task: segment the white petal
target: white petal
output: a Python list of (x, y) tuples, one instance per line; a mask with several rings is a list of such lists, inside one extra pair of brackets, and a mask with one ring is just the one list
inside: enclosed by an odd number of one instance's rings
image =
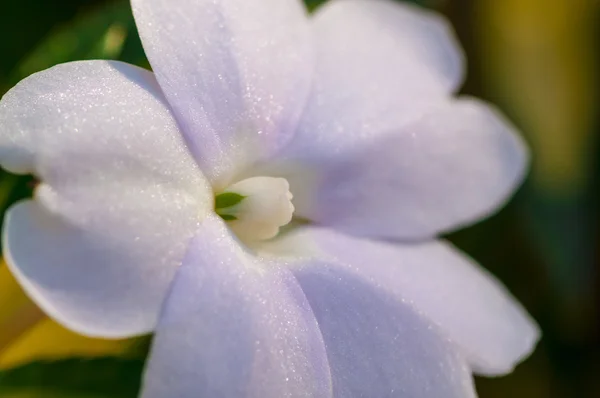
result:
[(83, 334), (107, 337), (119, 337), (148, 332), (153, 328), (168, 285), (200, 220), (212, 208), (212, 195), (203, 176), (188, 151), (151, 73), (129, 65), (113, 62), (94, 61), (64, 64), (32, 76), (15, 87), (0, 101), (0, 164), (14, 171), (32, 171), (42, 182), (35, 192), (35, 200), (19, 203), (8, 212), (4, 227), (4, 247), (9, 265), (20, 281), (43, 308), (62, 323)]
[(313, 88), (296, 136), (268, 169), (255, 172), (284, 177), (290, 182), (297, 215), (359, 235), (407, 239), (423, 238), (474, 221), (492, 211), (506, 199), (522, 176), (525, 158), (523, 147), (503, 121), (485, 107), (473, 102), (451, 103), (450, 93), (457, 88), (463, 76), (463, 56), (448, 23), (440, 17), (417, 7), (385, 0), (335, 0), (327, 3), (315, 14), (313, 26), (317, 40), (317, 63)]
[[(448, 244), (435, 241), (427, 243), (404, 245), (370, 241), (346, 236), (327, 229), (305, 228), (274, 243), (268, 250), (290, 255), (315, 257), (328, 267), (329, 279), (350, 280), (348, 290), (354, 284), (365, 289), (377, 290), (389, 297), (390, 302), (410, 304), (417, 312), (432, 321), (455, 344), (459, 347), (472, 369), (479, 373), (491, 375), (506, 374), (531, 353), (539, 337), (539, 329), (524, 310), (498, 281)], [(312, 305), (312, 296), (301, 282)], [(316, 269), (309, 272), (320, 275)]]
[(220, 220), (208, 218), (193, 242), (173, 285), (158, 326), (145, 377), (142, 398), (165, 398), (221, 397), (234, 398), (331, 397), (331, 383), (325, 350), (317, 323), (301, 290), (291, 273), (275, 264), (263, 264), (245, 252), (233, 238)]
[[(409, 76), (427, 79), (426, 74), (432, 75), (448, 92), (456, 90), (463, 81), (465, 72), (465, 62), (463, 52), (450, 23), (441, 15), (418, 6), (392, 0), (330, 0), (315, 13), (314, 22), (320, 53), (321, 68), (342, 61), (349, 61), (351, 56), (353, 62), (338, 73), (355, 73), (354, 77), (362, 77), (361, 72), (367, 72), (373, 65), (368, 62), (379, 63), (383, 61), (388, 64), (385, 75), (371, 76), (381, 81), (386, 78), (395, 86), (401, 78), (405, 84), (410, 84)], [(367, 82), (357, 81), (361, 85)]]
[(475, 398), (470, 368), (453, 343), (449, 342), (429, 320), (421, 316), (409, 305), (389, 294), (386, 290), (339, 267), (317, 262), (301, 264), (294, 272), (317, 318), (327, 349), (333, 383), (334, 397), (339, 398), (370, 397), (384, 398), (401, 397), (436, 398)]
[(312, 151), (333, 153), (358, 148), (375, 136), (393, 131), (416, 119), (431, 107), (445, 100), (462, 79), (463, 71), (463, 60), (462, 53), (449, 25), (445, 20), (435, 14), (413, 6), (387, 0), (334, 0), (328, 2), (316, 12), (312, 22), (317, 48), (316, 68), (312, 91), (290, 151), (294, 153)]
[(426, 238), (472, 223), (494, 212), (508, 200), (525, 175), (528, 161), (527, 149), (509, 122), (500, 114), (488, 105), (473, 99), (462, 99), (440, 105), (411, 123), (388, 134), (374, 136), (355, 149), (338, 151), (335, 146), (323, 145), (322, 150), (299, 153), (272, 166), (272, 175), (280, 175), (288, 180), (295, 198), (296, 214), (355, 235), (410, 240)]
[(291, 136), (308, 93), (313, 66), (308, 21), (301, 2), (295, 0), (132, 0), (133, 10), (143, 43), (153, 69), (198, 160), (204, 167), (204, 172), (220, 185), (226, 185), (231, 174), (248, 164), (279, 149)]

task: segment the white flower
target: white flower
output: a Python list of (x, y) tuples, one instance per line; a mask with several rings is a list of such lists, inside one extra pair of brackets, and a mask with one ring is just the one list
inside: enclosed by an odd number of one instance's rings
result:
[[(156, 331), (143, 389), (144, 398), (185, 397), (377, 397), (462, 398), (475, 396), (471, 374), (503, 375), (531, 352), (539, 336), (536, 325), (496, 280), (436, 236), (484, 217), (504, 203), (523, 177), (528, 153), (509, 123), (480, 100), (452, 97), (463, 79), (463, 58), (445, 21), (425, 11), (386, 0), (333, 0), (308, 18), (299, 0), (132, 0), (133, 10), (154, 74), (119, 62), (92, 61), (64, 64), (32, 76), (17, 85), (0, 101), (0, 164), (14, 173), (34, 173), (41, 182), (32, 199), (16, 204), (6, 215), (3, 240), (7, 263), (28, 292), (52, 316), (75, 331), (92, 336), (125, 337)], [(277, 233), (293, 217), (300, 221)]]

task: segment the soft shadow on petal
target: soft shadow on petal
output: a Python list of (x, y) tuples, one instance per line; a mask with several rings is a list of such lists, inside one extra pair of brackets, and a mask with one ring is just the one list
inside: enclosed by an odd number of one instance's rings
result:
[[(468, 258), (446, 243), (435, 241), (418, 244), (396, 244), (370, 241), (346, 236), (331, 230), (316, 228), (304, 228), (266, 246), (264, 251), (303, 259), (299, 264), (312, 264), (308, 259), (317, 258), (320, 262), (328, 265), (327, 280), (348, 280), (357, 282), (345, 282), (348, 290), (356, 289), (371, 290), (391, 302), (407, 304), (434, 324), (458, 347), (474, 371), (488, 375), (499, 375), (507, 373), (532, 352), (539, 338), (539, 331), (535, 323), (521, 306), (497, 280)], [(319, 273), (317, 265), (307, 270), (305, 265), (300, 272)], [(312, 305), (314, 300), (305, 287), (305, 292)]]
[(27, 78), (4, 96), (0, 104), (0, 163), (9, 170), (34, 173), (42, 182), (36, 190), (34, 200), (19, 203), (7, 212), (3, 233), (5, 255), (12, 270), (31, 296), (52, 316), (65, 325), (83, 334), (101, 337), (122, 337), (149, 332), (153, 328), (168, 285), (200, 220), (212, 208), (212, 195), (205, 179), (188, 151), (151, 72), (118, 62), (92, 61), (63, 64)]
[(133, 0), (132, 4), (138, 28), (149, 60), (193, 151), (208, 177), (219, 185), (225, 184), (231, 175), (248, 164), (279, 149), (291, 137), (309, 91), (313, 68), (312, 45), (306, 12), (300, 0)]
[(144, 380), (143, 398), (225, 397), (232, 398), (331, 397), (331, 382), (323, 341), (313, 314), (298, 284), (291, 273), (276, 263), (260, 263), (242, 248), (219, 219), (207, 218), (192, 243), (174, 282), (159, 322)]
[[(493, 213), (508, 200), (525, 175), (528, 163), (527, 148), (510, 123), (491, 106), (475, 99), (463, 98), (437, 106), (416, 120), (396, 130), (375, 137), (350, 151), (337, 151), (332, 147), (328, 154), (312, 151), (297, 155), (294, 160), (282, 160), (273, 169), (286, 177), (295, 196), (296, 213), (315, 222), (343, 230), (353, 235), (392, 239), (413, 240), (428, 238), (472, 223)], [(294, 164), (293, 172), (286, 174), (286, 164)]]
[(298, 267), (294, 272), (317, 318), (326, 346), (332, 373), (334, 397), (339, 398), (374, 397), (381, 398), (404, 397), (433, 398), (476, 398), (470, 369), (455, 345), (445, 339), (444, 335), (426, 318), (418, 314), (412, 306), (349, 271), (326, 263), (310, 262)]

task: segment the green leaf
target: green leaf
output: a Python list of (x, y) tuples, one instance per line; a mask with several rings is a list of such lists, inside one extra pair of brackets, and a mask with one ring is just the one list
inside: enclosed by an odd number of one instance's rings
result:
[(0, 371), (0, 389), (2, 397), (11, 398), (23, 398), (27, 397), (46, 398), (70, 397), (89, 398), (109, 397), (114, 398), (136, 398), (140, 388), (140, 382), (144, 364), (144, 360), (107, 357), (90, 359), (82, 358), (74, 358), (52, 361), (38, 361), (11, 369)]
[(215, 209), (222, 209), (231, 207), (236, 205), (240, 203), (245, 197), (245, 196), (236, 193), (230, 192), (226, 192), (216, 196), (215, 201)]
[[(12, 74), (13, 84), (31, 74), (61, 63), (78, 60), (101, 59), (119, 59), (128, 37), (132, 34), (137, 35), (131, 10), (128, 2), (112, 2), (94, 11), (74, 20), (51, 34), (43, 41), (20, 63)], [(131, 53), (133, 49), (127, 49)]]

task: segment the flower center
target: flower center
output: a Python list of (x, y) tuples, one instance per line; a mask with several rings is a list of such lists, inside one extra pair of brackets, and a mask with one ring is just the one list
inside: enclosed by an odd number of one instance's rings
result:
[(277, 178), (260, 176), (246, 179), (233, 184), (215, 197), (215, 212), (224, 219), (239, 238), (245, 241), (255, 241), (266, 240), (274, 237), (279, 233), (279, 228), (289, 223), (292, 219), (294, 207), (291, 202), (292, 196), (288, 181), (283, 178)]

